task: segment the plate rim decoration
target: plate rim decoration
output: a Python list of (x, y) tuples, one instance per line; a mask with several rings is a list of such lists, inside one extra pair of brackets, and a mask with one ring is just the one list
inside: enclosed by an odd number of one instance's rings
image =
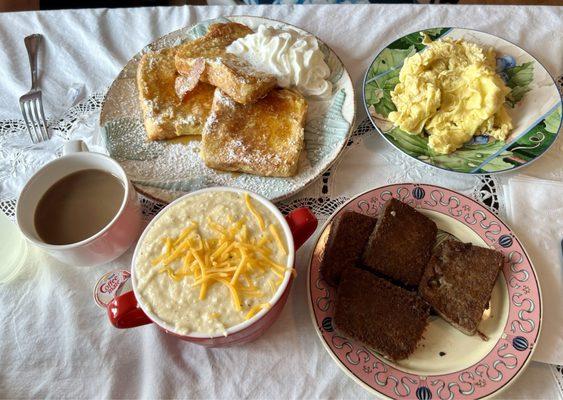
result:
[[(237, 185), (235, 181), (231, 183), (213, 182), (202, 187), (217, 186), (229, 186), (238, 187), (258, 193), (274, 203), (287, 199), (307, 187), (329, 170), (342, 155), (347, 146), (354, 129), (357, 117), (357, 106), (355, 100), (355, 88), (350, 74), (341, 58), (333, 49), (316, 35), (298, 26), (279, 20), (267, 17), (243, 14), (231, 14), (200, 20), (193, 24), (185, 26), (167, 33), (155, 39), (146, 45), (131, 57), (123, 66), (114, 79), (109, 85), (101, 105), (100, 116), (98, 120), (99, 127), (104, 131), (104, 126), (116, 119), (108, 116), (108, 100), (109, 96), (116, 86), (132, 63), (137, 62), (142, 54), (153, 49), (169, 47), (171, 45), (163, 45), (166, 41), (181, 35), (187, 39), (189, 33), (200, 27), (205, 27), (214, 21), (219, 22), (223, 19), (245, 24), (244, 20), (251, 20), (258, 24), (265, 23), (272, 25), (278, 25), (294, 29), (299, 32), (313, 36), (319, 44), (328, 50), (330, 56), (337, 60), (339, 78), (334, 82), (341, 82), (339, 90), (344, 92), (344, 98), (341, 109), (347, 116), (342, 115), (342, 120), (348, 124), (342, 137), (336, 141), (336, 145), (324, 159), (311, 169), (309, 173), (300, 177), (298, 182), (276, 194), (269, 195), (243, 185)], [(154, 201), (164, 204), (170, 204), (174, 199), (167, 199), (148, 190), (138, 183), (132, 180), (133, 185), (138, 193)], [(320, 117), (329, 115), (328, 110), (337, 96), (336, 90), (330, 98), (326, 114), (319, 114)], [(177, 198), (186, 193), (200, 189), (199, 186), (188, 190), (177, 190)], [(250, 175), (250, 174), (222, 171), (216, 171), (220, 174), (241, 175)], [(299, 176), (299, 170), (296, 176), (287, 178), (271, 177), (263, 177), (267, 179), (292, 179)], [(104, 137), (104, 146), (109, 151), (108, 146)], [(306, 142), (303, 150), (308, 151)], [(204, 177), (207, 175), (197, 175), (197, 177)], [(165, 189), (170, 193), (176, 191)], [(307, 123), (303, 128), (307, 130)], [(271, 186), (275, 186), (273, 180)]]
[[(312, 248), (307, 265), (307, 302), (314, 329), (324, 348), (343, 372), (372, 394), (386, 398), (415, 398), (421, 400), (487, 398), (498, 394), (512, 384), (523, 372), (531, 360), (541, 333), (543, 313), (543, 303), (541, 289), (535, 268), (526, 250), (514, 232), (498, 216), (472, 198), (453, 190), (436, 185), (410, 182), (390, 184), (369, 189), (353, 196), (332, 213), (322, 226)], [(325, 232), (336, 216), (345, 210), (352, 210), (374, 216), (390, 196), (405, 201), (419, 209), (440, 213), (451, 220), (461, 223), (489, 245), (502, 250), (505, 255), (505, 262), (501, 271), (504, 277), (508, 307), (500, 335), (490, 350), (476, 361), (469, 361), (463, 367), (441, 372), (411, 371), (384, 358), (360, 342), (338, 334), (332, 322), (334, 309), (330, 302), (334, 300), (335, 289), (327, 285), (318, 270), (320, 262), (317, 248)], [(335, 338), (344, 340), (337, 346), (334, 342)], [(524, 328), (522, 322), (528, 322), (530, 329)], [(352, 361), (347, 355), (358, 356)], [(322, 308), (318, 300), (324, 301)]]
[[(501, 36), (478, 29), (455, 26), (443, 26), (432, 26), (412, 31), (408, 33), (396, 37), (385, 45), (379, 48), (365, 72), (362, 81), (362, 103), (365, 111), (374, 129), (396, 150), (424, 165), (439, 169), (448, 173), (470, 175), (476, 176), (507, 173), (527, 166), (539, 159), (551, 149), (563, 129), (563, 114), (560, 115), (558, 128), (553, 135), (553, 140), (540, 153), (529, 160), (517, 165), (512, 164), (512, 166), (504, 169), (487, 171), (482, 168), (494, 160), (492, 158), (488, 163), (483, 163), (475, 167), (476, 171), (466, 171), (456, 170), (421, 159), (414, 155), (410, 154), (391, 140), (376, 122), (374, 116), (369, 112), (370, 104), (367, 103), (366, 96), (366, 88), (368, 77), (375, 63), (382, 53), (394, 43), (411, 35), (433, 30), (447, 30), (437, 37), (441, 38), (455, 30), (477, 33), (479, 35), (484, 35), (497, 41), (505, 42), (518, 49), (529, 59), (528, 61), (534, 62), (541, 66), (551, 81), (549, 86), (554, 87), (559, 96), (559, 100), (552, 108), (542, 115), (530, 126), (528, 126), (520, 136), (511, 142), (505, 142), (499, 150), (492, 155), (496, 158), (502, 153), (506, 151), (514, 144), (523, 139), (533, 130), (539, 126), (553, 113), (559, 108), (560, 112), (563, 107), (563, 95), (558, 86), (555, 78), (538, 58), (534, 56), (529, 52), (516, 43)], [(537, 80), (534, 76), (530, 84)]]

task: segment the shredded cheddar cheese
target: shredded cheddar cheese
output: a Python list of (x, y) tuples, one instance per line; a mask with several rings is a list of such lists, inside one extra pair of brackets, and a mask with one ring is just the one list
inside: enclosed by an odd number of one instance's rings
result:
[(184, 239), (197, 227), (194, 225), (190, 225), (192, 226), (189, 226), (183, 230), (178, 238), (174, 241), (173, 245), (176, 246), (182, 242), (184, 241)]
[(252, 307), (248, 312), (245, 317), (247, 320), (251, 318), (257, 313), (261, 310), (265, 308), (269, 308), (271, 304), (267, 303), (262, 303), (264, 304), (258, 304)]
[(275, 226), (271, 224), (269, 225), (269, 229), (272, 234), (273, 235), (278, 246), (284, 255), (287, 255), (287, 251), (279, 234)]
[(264, 225), (264, 220), (261, 214), (255, 209), (251, 203), (251, 201), (250, 197), (248, 193), (245, 193), (244, 198), (245, 196), (245, 202), (247, 207), (250, 212), (256, 219), (261, 231), (264, 231), (265, 226)]
[[(245, 313), (247, 319), (251, 318), (266, 307), (270, 307), (269, 303), (255, 304), (267, 293), (273, 296), (289, 268), (278, 263), (275, 254), (287, 255), (287, 248), (275, 225), (269, 223), (267, 231), (264, 218), (257, 209), (253, 206), (249, 194), (244, 194), (244, 202), (249, 213), (254, 217), (261, 233), (254, 235), (252, 230), (248, 230), (246, 217), (234, 217), (228, 214), (223, 221), (213, 221), (209, 216), (201, 226), (192, 221), (187, 221), (187, 226), (181, 230), (177, 237), (167, 237), (162, 239), (163, 247), (161, 254), (150, 261), (157, 269), (157, 273), (165, 273), (168, 278), (177, 282), (187, 277), (191, 278), (190, 285), (195, 288), (199, 288), (199, 299), (204, 300), (211, 285), (224, 285), (229, 291), (232, 305), (234, 309)], [(275, 275), (266, 280), (260, 281), (269, 271)], [(222, 315), (214, 311), (210, 317), (216, 319)], [(254, 282), (263, 282), (258, 287)]]

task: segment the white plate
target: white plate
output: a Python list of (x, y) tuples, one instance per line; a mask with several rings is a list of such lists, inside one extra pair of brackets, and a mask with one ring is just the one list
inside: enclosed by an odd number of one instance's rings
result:
[(199, 140), (186, 137), (169, 141), (147, 142), (147, 135), (142, 122), (135, 77), (139, 59), (144, 52), (177, 45), (186, 40), (191, 40), (204, 35), (210, 23), (232, 21), (242, 23), (255, 30), (260, 24), (289, 27), (303, 33), (307, 32), (279, 21), (249, 16), (232, 16), (204, 22), (172, 32), (156, 40), (132, 58), (126, 65), (110, 87), (103, 104), (100, 119), (106, 146), (111, 156), (121, 164), (137, 189), (152, 198), (165, 203), (170, 202), (188, 192), (210, 186), (226, 186), (242, 188), (262, 195), (272, 201), (281, 200), (302, 189), (329, 168), (342, 151), (349, 139), (355, 116), (354, 90), (350, 77), (343, 64), (334, 52), (317, 38), (331, 72), (330, 80), (333, 84), (333, 93), (329, 100), (319, 101), (308, 99), (309, 107), (305, 129), (305, 150), (302, 154), (297, 175), (289, 178), (263, 177), (247, 174), (223, 172), (207, 168), (199, 158)]

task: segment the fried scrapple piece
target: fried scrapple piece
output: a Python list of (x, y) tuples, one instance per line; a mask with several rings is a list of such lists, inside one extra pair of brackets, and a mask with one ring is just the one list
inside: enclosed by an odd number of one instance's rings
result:
[(407, 287), (417, 287), (430, 256), (437, 232), (436, 224), (431, 220), (405, 203), (393, 198), (387, 202), (379, 216), (377, 225), (371, 235), (363, 257), (363, 264), (371, 270)]
[(493, 288), (503, 264), (503, 254), (497, 251), (454, 240), (446, 240), (435, 251), (425, 270), (419, 286), (419, 293), (445, 320), (467, 335), (474, 335), (487, 305), (490, 300)]
[(207, 166), (220, 170), (244, 172), (257, 175), (285, 177), (292, 176), (297, 172), (299, 157), (304, 145), (304, 127), (307, 104), (303, 96), (296, 92), (286, 89), (275, 89), (256, 103), (245, 105), (239, 104), (223, 93), (220, 89), (216, 89), (211, 112), (202, 135), (202, 145), (201, 156)]
[(320, 266), (320, 271), (324, 278), (330, 285), (337, 286), (339, 282), (342, 271), (347, 268), (356, 266), (360, 259), (369, 237), (376, 225), (377, 219), (369, 216), (352, 211), (346, 211), (337, 217), (332, 223)]
[(168, 139), (184, 135), (200, 135), (210, 112), (213, 97), (214, 89), (211, 85), (201, 82), (197, 84), (189, 94), (182, 101), (177, 97), (175, 91), (175, 81), (177, 76), (174, 61), (175, 48), (168, 48), (159, 51), (145, 53), (139, 62), (137, 73), (137, 83), (139, 94), (139, 99), (146, 131), (150, 140)]
[(430, 306), (416, 294), (393, 284), (366, 271), (355, 268), (348, 268), (342, 274), (337, 294), (334, 317), (336, 327), (346, 335), (361, 341), (383, 355), (393, 360), (400, 360), (406, 358), (415, 351), (417, 344), (420, 340), (427, 325), (427, 321), (430, 311)]

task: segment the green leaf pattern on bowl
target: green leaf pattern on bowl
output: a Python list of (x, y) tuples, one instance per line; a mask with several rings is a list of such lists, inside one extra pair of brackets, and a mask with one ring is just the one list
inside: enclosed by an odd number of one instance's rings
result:
[(551, 114), (546, 117), (544, 121), (545, 125), (545, 129), (550, 133), (555, 134), (557, 134), (560, 128), (561, 122), (562, 113), (562, 109), (561, 105), (555, 109)]
[[(497, 141), (486, 136), (475, 137), (454, 153), (447, 155), (436, 155), (428, 146), (428, 138), (416, 135), (411, 135), (394, 126), (387, 118), (390, 112), (396, 110), (391, 98), (390, 93), (399, 81), (399, 73), (406, 58), (425, 48), (420, 32), (414, 32), (393, 42), (377, 56), (366, 75), (364, 89), (364, 99), (370, 115), (386, 138), (403, 151), (411, 156), (430, 164), (452, 171), (468, 173), (484, 173), (508, 170), (521, 165), (539, 156), (552, 144), (559, 130), (561, 119), (561, 104), (527, 133), (509, 146), (503, 141)], [(534, 61), (529, 61), (504, 69), (502, 73), (507, 85), (511, 90), (506, 101), (508, 106), (514, 108), (532, 88), (534, 77)], [(438, 28), (423, 31), (434, 40), (449, 32), (452, 28)]]
[[(460, 172), (470, 171), (480, 166), (484, 160), (498, 152), (504, 146), (504, 142), (500, 141), (491, 141), (484, 144), (465, 144), (462, 148), (451, 154), (447, 155), (436, 154), (433, 150), (428, 147), (428, 138), (417, 135), (411, 135), (398, 128), (395, 128), (384, 134), (388, 139), (399, 148), (411, 156), (431, 164), (450, 170)], [(503, 158), (510, 155), (509, 152), (503, 152), (501, 157), (486, 165), (488, 172), (502, 170), (512, 165), (502, 160)]]
[(406, 49), (414, 46), (418, 52), (426, 47), (422, 42), (423, 37), (420, 33), (424, 33), (427, 35), (433, 40), (435, 40), (442, 36), (446, 33), (452, 29), (450, 28), (431, 28), (418, 32), (414, 32), (410, 34), (398, 39), (389, 45), (388, 47), (394, 49)]
[(531, 90), (530, 86), (533, 80), (533, 62), (528, 62), (511, 68), (507, 68), (504, 72), (506, 73), (508, 79), (506, 85), (511, 88), (511, 92), (507, 95), (506, 102), (510, 107), (514, 108), (515, 105), (522, 100), (525, 94)]
[(507, 149), (511, 152), (511, 156), (507, 161), (517, 166), (536, 158), (548, 149), (555, 140), (558, 132), (561, 119), (561, 105), (559, 105), (543, 120), (533, 127), (530, 131), (510, 145)]

